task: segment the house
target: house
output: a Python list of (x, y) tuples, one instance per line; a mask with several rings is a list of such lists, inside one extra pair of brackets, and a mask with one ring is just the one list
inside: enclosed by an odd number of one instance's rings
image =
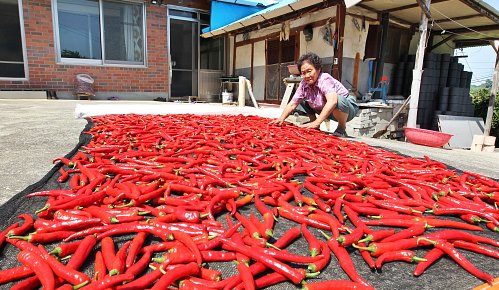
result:
[(110, 98), (148, 100), (160, 97), (165, 99), (177, 95), (197, 95), (200, 79), (216, 71), (221, 71), (223, 58), (219, 39), (199, 39), (201, 28), (209, 25), (210, 2), (189, 0), (174, 1), (138, 0), (110, 1), (106, 0), (6, 0), (0, 2), (0, 91), (32, 91), (55, 92), (59, 98), (74, 99), (75, 78), (79, 74), (86, 74), (94, 80), (93, 85), (97, 100)]

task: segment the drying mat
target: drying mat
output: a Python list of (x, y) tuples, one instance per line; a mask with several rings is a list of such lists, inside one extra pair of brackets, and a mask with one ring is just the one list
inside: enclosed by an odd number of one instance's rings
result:
[[(350, 247), (348, 249), (358, 272), (362, 277), (377, 289), (470, 289), (484, 283), (463, 269), (450, 259), (446, 257), (442, 258), (433, 265), (420, 277), (413, 277), (412, 273), (416, 264), (397, 262), (385, 264), (381, 271), (372, 272), (354, 248)], [(5, 228), (9, 225), (19, 220), (17, 216), (23, 213), (33, 214), (35, 210), (40, 209), (46, 203), (44, 198), (34, 198), (28, 199), (24, 196), (31, 192), (44, 190), (63, 189), (70, 188), (66, 183), (57, 183), (59, 164), (51, 170), (38, 182), (28, 187), (23, 191), (15, 196), (0, 208), (0, 228)], [(499, 276), (499, 267), (496, 259), (463, 250), (459, 251), (480, 269), (495, 277)], [(317, 278), (309, 280), (310, 282), (326, 280), (339, 279), (350, 280), (339, 266), (336, 257), (332, 254), (330, 262)], [(19, 265), (17, 258), (18, 250), (8, 243), (2, 250), (0, 257), (0, 269), (5, 269)], [(209, 267), (222, 271), (223, 279), (238, 274), (234, 263), (209, 263)], [(299, 227), (299, 225), (283, 218), (279, 218), (274, 229), (274, 236), (277, 240), (286, 230), (292, 227)], [(300, 238), (285, 249), (304, 256), (308, 251), (308, 246), (304, 238)], [(82, 132), (79, 144), (65, 157), (70, 158), (84, 145), (90, 141), (90, 136)], [(252, 204), (239, 209), (244, 216), (248, 216), (251, 212), (260, 217), (258, 212)], [(93, 274), (92, 264), (95, 253), (91, 253), (88, 263), (83, 266), (83, 271), (90, 276)], [(267, 288), (270, 289), (297, 289), (301, 288), (286, 282)], [(492, 238), (497, 240), (498, 234), (487, 230), (473, 233)], [(121, 246), (130, 236), (118, 236), (114, 238), (117, 247)], [(431, 248), (419, 248), (415, 250), (418, 256), (422, 257)], [(225, 225), (225, 218), (223, 214), (216, 218)], [(314, 229), (309, 227), (317, 237), (321, 237), (320, 233)], [(157, 240), (149, 238), (146, 244), (158, 242)], [(84, 131), (89, 130), (92, 125), (90, 120)], [(9, 289), (10, 285), (2, 285), (0, 289)], [(51, 246), (47, 244), (46, 248), (50, 250)], [(433, 232), (430, 228), (427, 232)]]

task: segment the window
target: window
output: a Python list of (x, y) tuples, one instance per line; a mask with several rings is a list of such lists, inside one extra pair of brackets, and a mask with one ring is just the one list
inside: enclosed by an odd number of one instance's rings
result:
[(145, 65), (144, 11), (143, 3), (123, 2), (118, 2), (103, 0), (57, 0), (57, 15), (60, 61), (73, 63), (78, 62), (96, 64), (112, 64)]
[(22, 31), (22, 24), (18, 0), (4, 0), (0, 2), (0, 78), (26, 78)]
[(287, 41), (282, 41), (278, 39), (268, 40), (267, 43), (267, 64), (276, 64), (280, 63), (293, 62), (295, 58), (295, 50), (296, 46), (295, 35), (291, 35)]
[(223, 70), (224, 43), (223, 37), (216, 38), (200, 38), (200, 68), (210, 70)]

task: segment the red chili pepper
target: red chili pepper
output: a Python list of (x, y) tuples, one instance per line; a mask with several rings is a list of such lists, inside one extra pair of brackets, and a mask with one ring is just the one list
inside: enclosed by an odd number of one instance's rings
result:
[(260, 213), (263, 217), (264, 223), (263, 221), (264, 232), (264, 236), (268, 237), (272, 237), (273, 235), (273, 230), (275, 217), (271, 210), (268, 209), (261, 200), (259, 196), (257, 196), (254, 202), (255, 206)]
[(332, 230), (329, 225), (321, 221), (302, 215), (292, 211), (289, 208), (281, 207), (278, 210), (280, 216), (298, 223), (304, 223), (310, 226), (321, 229), (326, 230)]
[(422, 237), (430, 239), (454, 240), (462, 240), (475, 243), (483, 243), (495, 246), (495, 247), (499, 247), (499, 241), (489, 238), (481, 236), (471, 234), (463, 231), (453, 230), (441, 230), (441, 231), (430, 233), (422, 236)]
[(114, 287), (118, 285), (120, 285), (124, 282), (132, 280), (135, 277), (130, 273), (126, 273), (124, 274), (117, 275), (111, 276), (106, 276), (101, 280), (96, 281), (89, 284), (88, 284), (82, 288), (79, 289), (83, 290), (103, 290)]
[[(363, 259), (368, 265), (371, 269), (375, 269), (376, 267), (375, 262), (372, 257), (369, 251), (364, 251), (366, 250), (359, 249), (359, 251)], [(361, 242), (360, 242), (356, 244), (360, 247), (366, 247), (366, 244)]]
[(110, 271), (113, 269), (113, 263), (116, 258), (115, 245), (113, 239), (109, 237), (105, 237), (100, 240), (101, 246), (101, 250), (107, 270)]
[(429, 245), (429, 243), (419, 238), (412, 238), (408, 239), (404, 239), (392, 242), (383, 243), (379, 242), (370, 243), (368, 247), (363, 247), (353, 244), (354, 247), (363, 250), (370, 251), (372, 256), (377, 257), (386, 252), (398, 250), (404, 250), (414, 248), (421, 246)]
[(25, 266), (29, 267), (36, 275), (36, 276), (40, 281), (44, 289), (51, 290), (55, 289), (55, 283), (54, 274), (51, 268), (47, 262), (39, 255), (41, 254), (34, 251), (24, 250), (18, 254), (18, 260)]
[(436, 215), (440, 215), (457, 214), (461, 215), (466, 214), (474, 214), (478, 216), (488, 220), (495, 224), (493, 225), (499, 226), (499, 222), (492, 214), (472, 209), (467, 208), (453, 207), (434, 207), (432, 212)]
[(148, 266), (151, 261), (152, 253), (153, 252), (147, 251), (149, 252), (145, 252), (139, 260), (131, 266), (127, 268), (126, 273), (127, 274), (131, 274), (135, 277), (139, 276)]
[(377, 260), (375, 265), (377, 269), (381, 269), (382, 265), (388, 262), (397, 261), (404, 261), (409, 263), (412, 262), (417, 262), (426, 261), (425, 259), (417, 257), (413, 251), (407, 250), (400, 250), (396, 251), (386, 252), (379, 256)]
[(437, 248), (443, 251), (462, 267), (474, 276), (487, 282), (492, 285), (494, 278), (490, 275), (477, 269), (472, 263), (463, 256), (460, 252), (456, 250), (452, 244), (443, 240), (438, 240), (434, 241), (426, 239), (425, 240), (433, 244)]
[(82, 241), (83, 240), (79, 240), (74, 242), (68, 243), (60, 244), (54, 248), (48, 253), (50, 254), (59, 257), (64, 257), (73, 254), (76, 250)]
[(445, 254), (445, 252), (438, 248), (434, 248), (427, 252), (427, 253), (424, 257), (425, 261), (420, 262), (416, 267), (413, 273), (414, 276), (419, 276), (430, 266), (437, 260)]
[(322, 233), (327, 239), (327, 244), (331, 250), (336, 256), (341, 267), (345, 273), (349, 276), (352, 281), (359, 283), (367, 287), (373, 287), (360, 276), (356, 270), (352, 260), (350, 256), (345, 248), (339, 245), (338, 241), (332, 237), (327, 236), (322, 231)]
[(255, 287), (255, 283), (254, 278), (250, 270), (248, 265), (249, 261), (245, 260), (245, 258), (240, 258), (244, 256), (239, 253), (236, 254), (237, 260), (237, 269), (240, 275), (245, 289), (252, 290), (256, 289)]
[(127, 254), (127, 251), (131, 242), (132, 241), (128, 241), (123, 244), (123, 245), (116, 253), (114, 260), (112, 262), (111, 270), (109, 270), (109, 275), (111, 276), (124, 273), (125, 269), (125, 262)]
[(8, 238), (10, 239), (20, 239), (34, 244), (37, 243), (44, 244), (59, 241), (68, 237), (75, 233), (74, 231), (53, 231), (55, 232), (43, 233), (39, 233), (35, 232), (30, 234), (26, 236), (12, 236)]
[(416, 223), (410, 227), (400, 231), (396, 233), (381, 240), (379, 241), (382, 242), (390, 242), (395, 241), (400, 239), (411, 238), (411, 237), (418, 236), (424, 233), (427, 226), (428, 225), (424, 222), (418, 222)]
[(303, 235), (307, 241), (309, 245), (309, 252), (310, 256), (314, 257), (318, 255), (320, 250), (320, 243), (318, 239), (310, 232), (305, 224), (301, 224), (301, 231)]
[(73, 285), (80, 287), (90, 282), (90, 278), (85, 274), (81, 272), (75, 270), (65, 265), (60, 262), (55, 258), (48, 253), (42, 245), (39, 245), (38, 248), (40, 252), (42, 257), (48, 264), (52, 270), (54, 274), (63, 279), (67, 281)]
[(258, 248), (250, 248), (244, 245), (237, 244), (230, 240), (222, 238), (224, 245), (228, 246), (237, 252), (241, 253), (259, 262), (261, 262), (268, 267), (284, 275), (296, 284), (300, 283), (305, 277), (304, 275), (295, 269), (271, 257), (262, 254), (258, 251), (254, 250)]
[(8, 268), (9, 269), (0, 270), (0, 285), (4, 284), (18, 280), (35, 275), (32, 269), (26, 266), (16, 266), (18, 267)]
[(97, 251), (95, 256), (94, 267), (94, 275), (92, 279), (92, 281), (97, 281), (101, 280), (106, 276), (107, 272), (107, 268), (105, 264), (104, 258), (101, 251)]
[(56, 221), (43, 220), (39, 219), (34, 222), (34, 226), (37, 233), (45, 233), (59, 231), (66, 231), (77, 230), (82, 228), (86, 228), (102, 224), (101, 223), (101, 220), (97, 218), (93, 218), (89, 219), (87, 218), (78, 220)]
[(139, 232), (133, 239), (128, 250), (128, 253), (125, 261), (125, 265), (127, 269), (131, 267), (135, 261), (135, 259), (145, 241), (148, 235), (148, 233), (144, 232)]
[(8, 231), (7, 235), (8, 237), (12, 236), (16, 236), (23, 235), (26, 233), (33, 227), (34, 221), (32, 216), (28, 214), (22, 214), (17, 217), (24, 219), (24, 221), (22, 225), (18, 227), (12, 229)]
[(32, 290), (39, 289), (41, 285), (41, 283), (37, 276), (32, 276), (32, 277), (25, 279), (22, 281), (14, 285), (9, 289), (11, 290)]
[(177, 280), (181, 278), (199, 273), (199, 266), (196, 262), (191, 262), (191, 263), (183, 265), (168, 271), (157, 281), (151, 289), (152, 290), (166, 289), (170, 284)]
[(379, 241), (394, 234), (395, 234), (395, 230), (391, 229), (387, 229), (389, 230), (380, 230), (374, 231), (366, 236), (365, 238), (358, 241), (359, 243), (363, 243), (374, 242)]
[(17, 228), (19, 226), (19, 222), (17, 222), (9, 226), (0, 233), (0, 249), (3, 245), (3, 244), (5, 241), (9, 232), (13, 229)]
[(303, 284), (303, 289), (310, 290), (347, 290), (351, 289), (360, 290), (373, 290), (374, 288), (370, 286), (367, 286), (361, 283), (345, 280), (330, 280), (326, 281), (322, 281), (310, 283)]
[(251, 237), (255, 238), (259, 238), (261, 237), (260, 232), (259, 232), (257, 227), (248, 219), (242, 215), (238, 212), (236, 212), (234, 216), (235, 216), (238, 221), (242, 223), (245, 228), (250, 232)]
[(465, 241), (457, 240), (453, 242), (452, 243), (454, 247), (455, 247), (464, 249), (478, 253), (499, 259), (499, 251), (491, 248), (474, 243), (467, 242)]

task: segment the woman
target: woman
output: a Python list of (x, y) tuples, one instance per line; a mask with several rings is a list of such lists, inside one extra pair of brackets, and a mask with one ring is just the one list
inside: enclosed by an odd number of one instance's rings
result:
[(310, 118), (310, 122), (301, 125), (302, 127), (318, 129), (322, 122), (327, 119), (331, 119), (338, 122), (338, 126), (333, 135), (340, 137), (347, 137), (346, 128), (346, 123), (355, 117), (358, 111), (358, 107), (355, 98), (349, 95), (348, 91), (339, 81), (335, 79), (329, 74), (321, 71), (322, 65), (320, 58), (314, 53), (308, 53), (301, 56), (297, 62), (298, 68), (301, 74), (302, 80), (293, 97), (289, 104), (285, 107), (280, 117), (272, 122), (280, 124), (292, 113), (296, 110), (305, 112)]

